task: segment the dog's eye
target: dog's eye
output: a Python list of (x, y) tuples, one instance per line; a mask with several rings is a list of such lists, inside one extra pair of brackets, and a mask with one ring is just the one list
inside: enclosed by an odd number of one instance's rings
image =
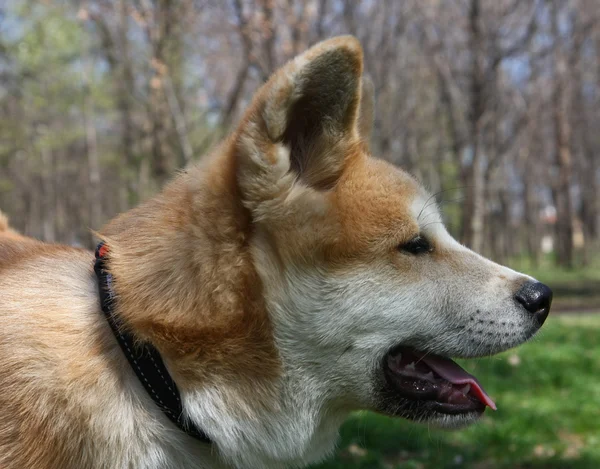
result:
[(407, 242), (399, 246), (399, 250), (412, 254), (417, 255), (427, 253), (432, 251), (432, 247), (427, 239), (419, 235)]

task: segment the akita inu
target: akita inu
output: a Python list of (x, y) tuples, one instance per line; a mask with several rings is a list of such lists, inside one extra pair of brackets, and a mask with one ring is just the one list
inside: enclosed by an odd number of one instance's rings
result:
[(432, 197), (407, 173), (370, 155), (368, 145), (373, 103), (367, 86), (362, 86), (363, 59), (360, 45), (353, 37), (338, 37), (318, 44), (283, 67), (257, 93), (235, 132), (199, 167), (182, 172), (156, 197), (115, 219), (102, 230), (96, 265), (90, 251), (0, 236), (0, 461), (1, 469), (186, 468), (297, 468), (322, 459), (332, 452), (340, 425), (351, 410), (364, 409), (453, 428), (475, 421), (492, 402), (476, 379), (450, 359), (494, 354), (526, 341), (541, 327), (549, 311), (552, 291), (532, 278), (496, 264), (463, 247), (446, 232)]

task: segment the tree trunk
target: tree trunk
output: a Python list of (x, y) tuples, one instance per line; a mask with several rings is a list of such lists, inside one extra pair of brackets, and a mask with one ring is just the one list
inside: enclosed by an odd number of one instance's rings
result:
[[(100, 170), (97, 146), (97, 137), (95, 123), (94, 101), (91, 87), (92, 64), (89, 57), (85, 57), (82, 48), (82, 55), (85, 62), (82, 67), (83, 89), (83, 121), (85, 136), (85, 143), (87, 156), (88, 178), (88, 184), (86, 189), (87, 201), (87, 205), (89, 212), (87, 219), (87, 227), (94, 230), (98, 230), (102, 222), (102, 204), (100, 188)], [(93, 245), (94, 237), (92, 233), (88, 230), (87, 242), (90, 247)]]
[(569, 98), (568, 93), (566, 71), (567, 66), (565, 56), (559, 43), (558, 18), (558, 13), (555, 0), (552, 4), (552, 30), (554, 41), (554, 86), (552, 99), (555, 147), (555, 162), (558, 170), (558, 174), (554, 182), (554, 190), (557, 215), (557, 221), (555, 226), (556, 234), (556, 251), (558, 264), (569, 268), (573, 266), (573, 206), (570, 188), (571, 188), (572, 159), (571, 150), (571, 129), (569, 120), (568, 105)]
[(484, 54), (482, 41), (480, 0), (471, 0), (469, 18), (470, 32), (470, 43), (472, 58), (471, 72), (470, 111), (469, 117), (471, 140), (470, 144), (471, 160), (462, 171), (462, 180), (466, 197), (462, 215), (463, 243), (477, 252), (480, 252), (483, 246), (483, 229), (485, 209), (484, 200), (484, 177), (482, 165), (482, 145), (485, 76), (484, 65)]
[[(597, 154), (594, 150), (594, 145), (592, 137), (592, 131), (593, 125), (590, 125), (590, 117), (586, 103), (586, 98), (584, 94), (583, 65), (584, 67), (583, 46), (586, 36), (580, 29), (575, 36), (571, 65), (572, 73), (572, 80), (576, 89), (573, 100), (576, 137), (582, 147), (578, 167), (578, 180), (581, 193), (581, 219), (584, 238), (584, 249), (582, 260), (583, 264), (588, 264), (592, 259), (592, 253), (598, 240), (598, 217), (600, 209), (598, 179), (597, 181), (598, 167), (598, 159)], [(597, 45), (600, 49), (600, 40)]]
[(150, 91), (149, 108), (151, 135), (151, 174), (154, 181), (160, 186), (164, 185), (178, 161), (173, 146), (172, 138), (173, 132), (173, 124), (166, 94), (165, 80), (169, 79), (171, 72), (170, 67), (175, 59), (169, 56), (173, 46), (171, 40), (177, 41), (177, 34), (172, 35), (172, 31), (176, 24), (178, 5), (167, 0), (159, 0), (154, 8), (153, 14), (154, 18), (152, 29), (147, 32), (152, 45), (152, 64), (153, 75), (150, 81)]
[(52, 151), (44, 146), (41, 150), (42, 166), (41, 176), (42, 180), (42, 223), (42, 236), (44, 241), (53, 243), (56, 239), (55, 234), (55, 197), (56, 199), (53, 173), (54, 175), (54, 164)]
[[(524, 177), (523, 181), (524, 189), (524, 208), (523, 219), (525, 226), (525, 233), (527, 250), (532, 262), (535, 267), (539, 266), (541, 258), (541, 240), (542, 234), (539, 221), (540, 213), (540, 204), (535, 189), (538, 180), (535, 168), (536, 163), (531, 155), (536, 153), (529, 151), (526, 144), (520, 153), (521, 157), (524, 161)], [(530, 138), (530, 142), (534, 139)]]
[(117, 106), (120, 118), (120, 133), (121, 150), (127, 166), (133, 174), (128, 174), (128, 170), (122, 172), (128, 192), (128, 204), (125, 210), (137, 202), (138, 187), (135, 172), (139, 170), (139, 162), (136, 156), (135, 142), (137, 141), (133, 115), (134, 111), (132, 99), (135, 89), (135, 83), (130, 54), (128, 19), (128, 9), (127, 0), (120, 0), (118, 4), (118, 41), (121, 52), (121, 63), (114, 65), (116, 69)]

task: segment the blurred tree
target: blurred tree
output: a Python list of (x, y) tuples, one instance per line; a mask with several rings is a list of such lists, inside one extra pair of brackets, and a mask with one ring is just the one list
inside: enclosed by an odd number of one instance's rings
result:
[(539, 261), (542, 238), (552, 235), (558, 261), (566, 266), (590, 258), (600, 235), (600, 203), (598, 197), (600, 138), (595, 130), (600, 122), (600, 11), (595, 0), (499, 0), (491, 3), (479, 0), (399, 1), (297, 0), (131, 0), (28, 0), (0, 6), (0, 205), (22, 231), (44, 239), (91, 245), (90, 228), (97, 229), (109, 218), (152, 195), (176, 170), (196, 161), (226, 135), (240, 117), (252, 94), (277, 67), (321, 38), (348, 33), (358, 36), (365, 50), (365, 68), (374, 81), (377, 107), (371, 144), (374, 154), (405, 167), (424, 181), (436, 195), (453, 233), (474, 249), (503, 261), (524, 253)]

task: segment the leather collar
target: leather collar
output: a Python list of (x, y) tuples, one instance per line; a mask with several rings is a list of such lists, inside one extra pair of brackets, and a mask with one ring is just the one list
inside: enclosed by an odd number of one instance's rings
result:
[(205, 432), (192, 423), (184, 419), (182, 404), (177, 386), (167, 369), (157, 349), (151, 344), (146, 342), (140, 343), (123, 325), (123, 321), (114, 313), (115, 295), (113, 289), (113, 276), (108, 272), (105, 261), (109, 250), (107, 245), (103, 242), (96, 247), (94, 268), (98, 281), (101, 308), (122, 350), (139, 380), (155, 403), (170, 420), (180, 429), (187, 434), (205, 443), (211, 443)]

